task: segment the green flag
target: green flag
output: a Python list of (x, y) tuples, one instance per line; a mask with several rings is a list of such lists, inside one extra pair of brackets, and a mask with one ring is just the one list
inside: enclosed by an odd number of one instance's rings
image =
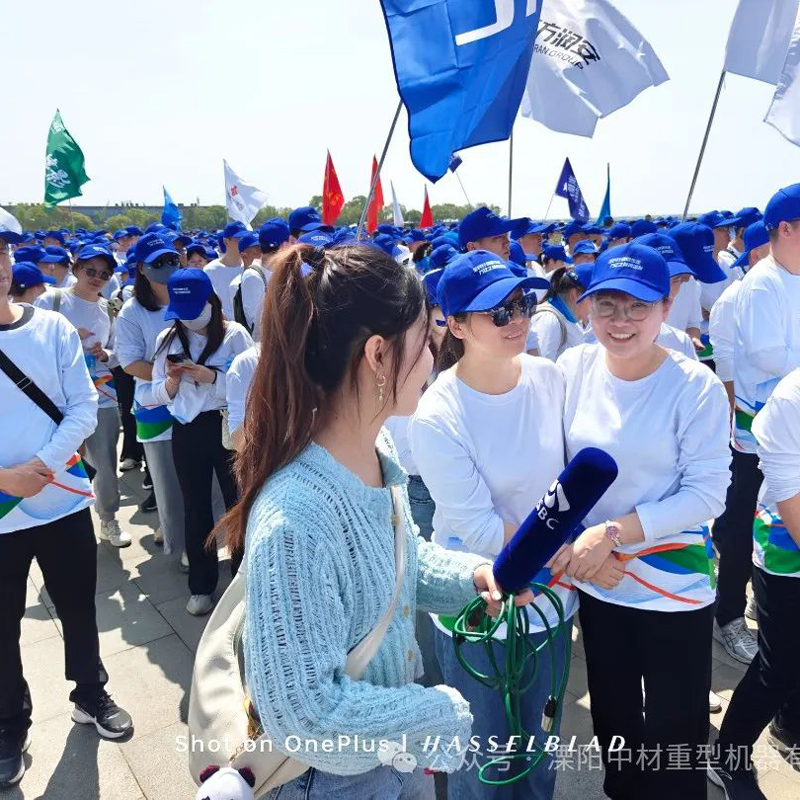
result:
[(84, 157), (80, 148), (64, 126), (59, 111), (57, 110), (48, 132), (45, 179), (45, 206), (49, 208), (67, 199), (82, 195), (80, 187), (89, 180), (84, 170)]

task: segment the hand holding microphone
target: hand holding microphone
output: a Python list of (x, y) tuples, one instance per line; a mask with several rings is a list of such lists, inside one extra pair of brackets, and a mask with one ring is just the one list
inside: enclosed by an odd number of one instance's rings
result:
[[(485, 563), (478, 566), (474, 574), (474, 583), (480, 596), (486, 604), (486, 613), (493, 617), (497, 617), (502, 609), (503, 588), (497, 584), (493, 572), (492, 564)], [(514, 604), (518, 607), (527, 605), (534, 600), (534, 593), (529, 589), (525, 589), (514, 595)]]

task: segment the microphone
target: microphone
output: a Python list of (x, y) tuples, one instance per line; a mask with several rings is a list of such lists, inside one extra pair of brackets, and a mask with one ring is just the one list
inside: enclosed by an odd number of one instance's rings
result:
[(570, 537), (585, 517), (617, 478), (618, 468), (613, 458), (603, 450), (589, 447), (579, 451), (561, 473), (498, 556), (493, 565), (494, 578), (505, 592), (512, 593), (528, 586), (536, 575)]

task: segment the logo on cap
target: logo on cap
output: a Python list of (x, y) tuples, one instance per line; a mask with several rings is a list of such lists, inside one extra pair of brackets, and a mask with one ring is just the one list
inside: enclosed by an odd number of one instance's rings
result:
[(498, 260), (492, 260), (483, 262), (477, 265), (473, 266), (473, 273), (479, 275), (483, 275), (489, 272), (499, 269), (507, 269), (507, 265)]
[(620, 269), (625, 268), (642, 271), (643, 269), (642, 262), (637, 259), (627, 256), (615, 257), (610, 259), (608, 263), (608, 267), (614, 269)]
[(191, 295), (191, 290), (187, 287), (178, 286), (174, 286), (172, 289), (174, 295)]

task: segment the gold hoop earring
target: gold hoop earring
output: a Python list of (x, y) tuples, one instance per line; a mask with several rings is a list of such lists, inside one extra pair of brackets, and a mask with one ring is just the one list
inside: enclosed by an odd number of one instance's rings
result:
[(383, 406), (384, 400), (384, 393), (387, 380), (385, 375), (380, 374), (376, 380), (376, 387), (378, 391), (378, 401), (379, 405)]

